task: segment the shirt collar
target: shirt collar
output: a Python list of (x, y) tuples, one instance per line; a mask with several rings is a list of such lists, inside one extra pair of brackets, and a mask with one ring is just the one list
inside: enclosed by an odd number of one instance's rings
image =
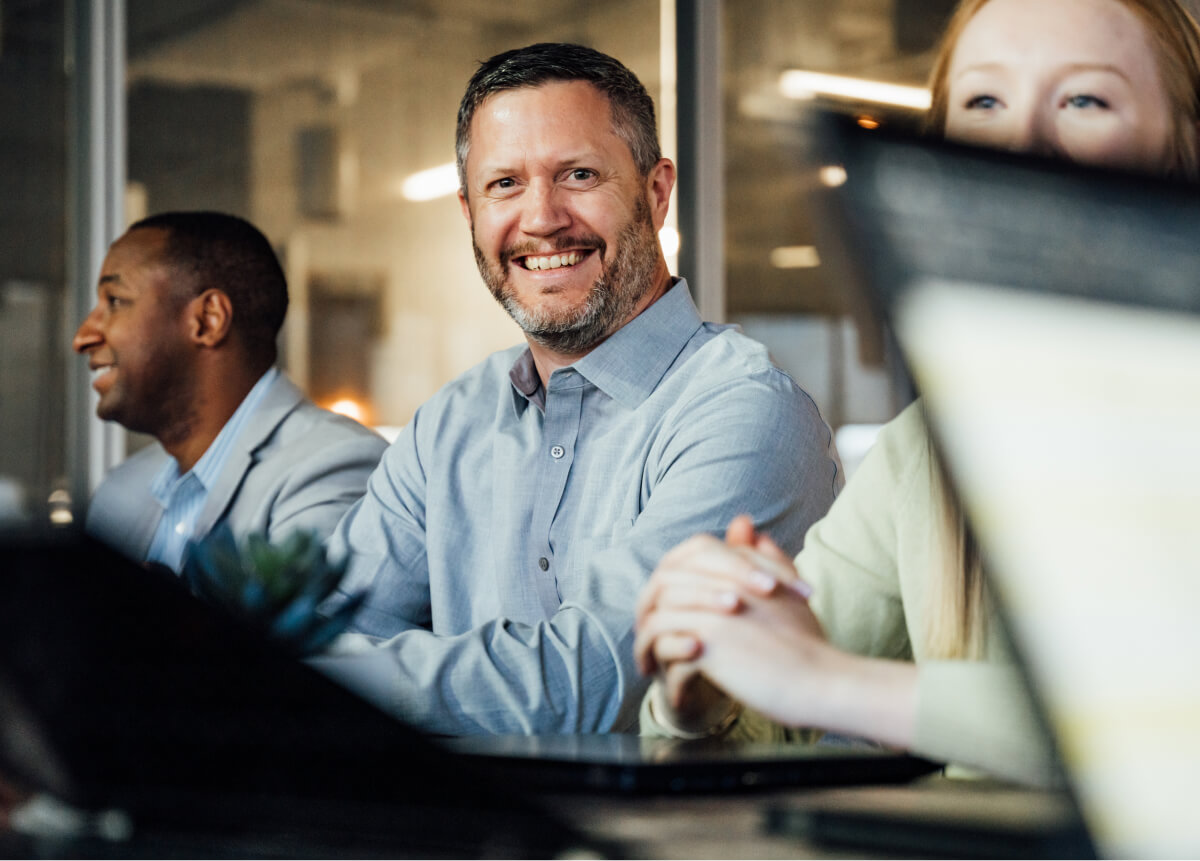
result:
[(532, 403), (540, 409), (544, 410), (545, 402), (545, 394), (530, 350), (526, 348), (519, 356), (510, 370), (509, 377), (513, 387), (513, 398), (514, 406), (518, 417), (528, 403)]
[[(674, 285), (655, 302), (611, 335), (592, 351), (571, 366), (594, 386), (624, 407), (632, 409), (650, 396), (667, 370), (703, 323), (684, 278), (676, 278)], [(507, 374), (513, 386), (513, 407), (519, 416), (530, 403), (545, 410), (546, 393), (533, 361), (533, 354), (526, 347)]]
[(668, 369), (702, 325), (702, 319), (692, 299), (685, 279), (679, 278), (665, 294), (575, 364), (575, 369), (598, 388), (621, 405), (631, 409), (641, 404), (656, 388)]

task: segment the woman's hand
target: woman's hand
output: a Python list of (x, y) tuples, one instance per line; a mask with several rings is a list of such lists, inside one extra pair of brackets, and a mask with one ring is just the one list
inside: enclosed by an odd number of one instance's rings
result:
[[(757, 533), (748, 517), (742, 515), (731, 521), (724, 542), (707, 535), (698, 535), (682, 543), (665, 555), (641, 592), (635, 606), (635, 626), (640, 628), (647, 616), (658, 607), (709, 609), (717, 612), (734, 613), (742, 607), (742, 595), (769, 596), (784, 586), (807, 597), (812, 591), (799, 577), (789, 557), (770, 539)], [(645, 674), (656, 672), (660, 658), (664, 664), (688, 659), (695, 654), (695, 643), (687, 638), (673, 638), (667, 634), (667, 639), (652, 651), (648, 642), (635, 651), (641, 671)]]
[(901, 747), (909, 745), (915, 716), (916, 672), (913, 664), (865, 658), (843, 652), (829, 644), (806, 599), (812, 591), (801, 581), (790, 560), (775, 544), (755, 533), (748, 520), (740, 518), (731, 524), (725, 543), (706, 535), (691, 539), (665, 555), (638, 599), (634, 653), (642, 673), (658, 673), (659, 689), (653, 704), (657, 715), (687, 732), (713, 725), (740, 701), (783, 725), (816, 727), (875, 739)]
[(711, 686), (781, 723), (794, 726), (814, 725), (813, 701), (822, 698), (821, 690), (836, 666), (840, 653), (830, 647), (803, 594), (778, 584), (768, 590), (736, 573), (746, 561), (762, 564), (763, 558), (743, 553), (738, 549), (697, 545), (662, 571), (653, 607), (640, 615), (634, 649), (642, 672), (658, 672), (663, 698), (654, 705), (671, 707), (666, 720), (684, 729), (691, 729), (701, 714), (712, 717), (717, 711), (707, 687)]
[[(787, 555), (767, 537), (758, 535), (749, 518), (742, 516), (731, 522), (724, 543), (710, 536), (696, 536), (666, 554), (640, 595), (636, 609), (639, 632), (657, 611), (699, 610), (725, 614), (737, 613), (745, 609), (747, 599), (770, 596), (783, 588), (805, 596), (811, 591), (801, 582)], [(658, 673), (660, 685), (656, 687), (653, 707), (659, 718), (686, 732), (701, 731), (720, 722), (735, 706), (728, 696), (701, 674), (695, 660), (704, 650), (694, 631), (663, 631), (655, 635), (639, 634), (635, 644), (635, 655), (642, 673)]]

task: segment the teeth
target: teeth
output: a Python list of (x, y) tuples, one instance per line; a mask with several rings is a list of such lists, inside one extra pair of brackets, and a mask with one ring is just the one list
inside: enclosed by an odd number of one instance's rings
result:
[(549, 270), (574, 265), (582, 259), (583, 254), (576, 252), (570, 252), (563, 254), (558, 254), (539, 257), (529, 256), (525, 257), (525, 267), (530, 270)]

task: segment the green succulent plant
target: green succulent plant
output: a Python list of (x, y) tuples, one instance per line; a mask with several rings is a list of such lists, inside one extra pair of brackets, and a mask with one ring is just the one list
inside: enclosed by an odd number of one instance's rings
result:
[(273, 546), (262, 533), (249, 533), (240, 545), (227, 524), (221, 524), (202, 540), (189, 544), (182, 573), (193, 594), (226, 610), (252, 628), (300, 656), (315, 654), (346, 628), (367, 595), (365, 591), (353, 595), (328, 616), (319, 611), (321, 604), (331, 595), (343, 578), (347, 562), (329, 562), (321, 539), (315, 532), (298, 530)]

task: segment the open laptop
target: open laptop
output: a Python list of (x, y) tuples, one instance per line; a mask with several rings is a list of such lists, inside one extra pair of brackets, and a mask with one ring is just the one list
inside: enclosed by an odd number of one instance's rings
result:
[(844, 166), (846, 182), (821, 194), (822, 258), (840, 262), (839, 274), (866, 289), (895, 334), (930, 417), (932, 433), (985, 556), (990, 581), (1053, 734), (1096, 850), (1114, 857), (1195, 857), (1200, 851), (1200, 825), (1195, 816), (1200, 780), (1200, 502), (1200, 192), (1183, 184), (863, 130), (840, 116), (823, 118), (818, 151), (823, 161)]
[[(69, 804), (65, 828), (23, 837), (0, 829), (0, 853), (8, 857), (56, 856), (161, 857), (473, 857), (556, 857), (574, 852), (612, 854), (506, 784), (501, 776), (446, 751), (190, 595), (178, 580), (142, 569), (81, 534), (59, 531), (46, 535), (0, 535), (0, 791), (6, 782)], [(111, 843), (111, 828), (94, 828), (110, 812), (127, 822), (130, 839)]]

